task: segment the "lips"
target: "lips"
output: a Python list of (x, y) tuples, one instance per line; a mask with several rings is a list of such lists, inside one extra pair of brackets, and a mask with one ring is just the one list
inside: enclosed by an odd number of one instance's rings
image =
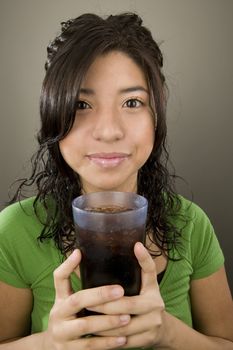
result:
[(123, 162), (128, 159), (130, 155), (126, 153), (122, 153), (114, 152), (112, 153), (96, 153), (87, 155), (87, 157), (90, 161), (99, 166), (105, 168), (110, 168), (115, 167), (119, 165)]

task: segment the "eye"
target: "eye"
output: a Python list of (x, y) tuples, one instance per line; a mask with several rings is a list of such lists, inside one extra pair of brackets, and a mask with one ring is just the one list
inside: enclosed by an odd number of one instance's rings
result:
[(123, 106), (129, 108), (138, 108), (142, 106), (143, 104), (143, 102), (139, 100), (134, 98), (135, 99), (130, 99), (125, 102)]
[(77, 110), (81, 110), (90, 109), (91, 108), (89, 104), (87, 102), (80, 100), (78, 102), (77, 100), (76, 108)]

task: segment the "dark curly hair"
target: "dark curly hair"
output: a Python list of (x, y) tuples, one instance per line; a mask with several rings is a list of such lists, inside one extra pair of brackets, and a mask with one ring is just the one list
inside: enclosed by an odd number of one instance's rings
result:
[[(163, 58), (159, 47), (152, 37), (151, 32), (143, 25), (140, 17), (132, 12), (102, 18), (94, 14), (84, 14), (74, 19), (61, 23), (62, 27), (61, 33), (50, 44), (47, 49), (48, 55), (45, 66), (46, 72), (42, 88), (40, 102), (41, 128), (38, 134), (39, 149), (32, 159), (32, 173), (30, 177), (22, 181), (12, 201), (22, 198), (24, 189), (28, 186), (36, 186), (36, 196), (34, 202), (34, 210), (39, 218), (38, 204), (43, 204), (47, 214), (43, 229), (39, 237), (41, 241), (49, 238), (54, 239), (57, 246), (63, 254), (73, 249), (75, 244), (71, 205), (72, 200), (83, 192), (79, 175), (72, 170), (65, 162), (59, 150), (59, 143), (71, 130), (74, 120), (81, 82), (92, 62), (100, 55), (116, 50), (127, 54), (143, 70), (149, 87), (151, 108), (156, 119), (155, 138), (154, 146), (149, 158), (138, 173), (138, 193), (148, 198), (148, 210), (147, 231), (150, 238), (166, 255), (179, 241), (180, 232), (172, 223), (171, 218), (179, 213), (180, 201), (174, 190), (174, 175), (169, 174), (168, 167), (168, 153), (166, 143), (166, 136), (167, 132), (166, 121), (167, 88), (162, 70), (163, 64)], [(162, 254), (155, 251), (150, 253), (156, 255)], [(53, 203), (51, 211), (51, 198)]]

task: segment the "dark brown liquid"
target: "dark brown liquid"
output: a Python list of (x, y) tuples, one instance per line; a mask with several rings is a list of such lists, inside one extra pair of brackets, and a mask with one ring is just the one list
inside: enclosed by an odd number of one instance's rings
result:
[(125, 207), (124, 207), (116, 205), (109, 206), (93, 207), (86, 207), (85, 210), (87, 211), (96, 212), (113, 213), (118, 213), (126, 211), (129, 211), (133, 209)]
[[(77, 238), (77, 245), (80, 249), (82, 253), (82, 259), (80, 267), (81, 272), (82, 286), (84, 289), (89, 288), (112, 284), (120, 284), (124, 289), (127, 296), (137, 295), (139, 293), (141, 284), (141, 270), (138, 262), (134, 254), (134, 244), (138, 241), (143, 241), (144, 232), (145, 226), (122, 230), (115, 228), (109, 232), (98, 232), (86, 229), (76, 226)], [(104, 206), (96, 208), (85, 208), (85, 210), (112, 213), (118, 213), (123, 211), (132, 210), (131, 208), (126, 208), (118, 206)], [(111, 220), (111, 216), (107, 219)]]

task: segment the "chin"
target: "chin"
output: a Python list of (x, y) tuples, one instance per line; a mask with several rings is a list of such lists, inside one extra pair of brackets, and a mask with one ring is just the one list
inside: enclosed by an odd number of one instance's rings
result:
[(108, 174), (109, 175), (105, 177), (96, 175), (95, 180), (97, 181), (93, 181), (93, 177), (88, 181), (87, 182), (88, 179), (82, 181), (85, 189), (86, 186), (87, 191), (90, 192), (112, 191), (121, 192), (136, 192), (137, 190), (137, 176), (134, 174), (127, 176), (126, 175), (123, 179), (122, 176), (116, 176)]
[(105, 183), (103, 187), (103, 184), (97, 184), (92, 186), (92, 188), (96, 190), (96, 192), (105, 191), (110, 191), (125, 192), (127, 191), (126, 186), (125, 186), (122, 184), (111, 183), (107, 184)]

